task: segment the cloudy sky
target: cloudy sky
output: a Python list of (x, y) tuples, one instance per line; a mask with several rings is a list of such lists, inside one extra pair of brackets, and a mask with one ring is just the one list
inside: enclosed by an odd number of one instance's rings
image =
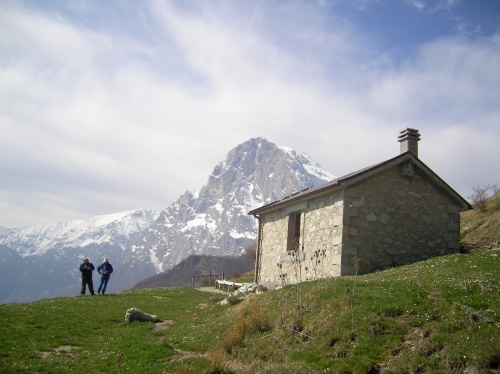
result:
[(264, 137), (276, 144), (304, 152), (338, 177), (399, 154), (398, 132), (407, 127), (419, 129), (422, 137), (419, 146), (419, 158), (466, 198), (475, 184), (500, 183), (500, 2), (496, 0), (251, 0), (51, 1), (2, 0), (0, 10), (0, 226), (10, 228), (83, 218), (138, 208), (164, 209), (187, 190), (200, 190), (215, 166), (232, 148), (253, 137)]

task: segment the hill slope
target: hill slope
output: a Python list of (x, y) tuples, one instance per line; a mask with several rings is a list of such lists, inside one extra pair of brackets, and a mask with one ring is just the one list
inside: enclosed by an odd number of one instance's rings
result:
[[(356, 373), (494, 373), (500, 371), (500, 278), (498, 271), (500, 264), (500, 249), (477, 253), (449, 255), (371, 274), (309, 282), (249, 297), (238, 304), (236, 299), (224, 306), (218, 304), (218, 296), (187, 287), (147, 289), (103, 296), (91, 296), (51, 299), (25, 304), (0, 305), (0, 351), (1, 369), (5, 372), (25, 372), (80, 373), (83, 366), (87, 372), (172, 373), (316, 373), (323, 372)], [(123, 322), (124, 312), (133, 306), (167, 321), (161, 324)]]
[(461, 241), (467, 245), (474, 247), (492, 247), (500, 245), (500, 196), (493, 196), (488, 199), (485, 212), (481, 212), (477, 209), (475, 209), (461, 213)]

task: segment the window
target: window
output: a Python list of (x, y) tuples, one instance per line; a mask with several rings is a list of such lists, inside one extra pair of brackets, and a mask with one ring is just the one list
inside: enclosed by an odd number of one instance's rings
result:
[(296, 251), (298, 248), (300, 236), (300, 227), (301, 213), (293, 213), (289, 215), (288, 228), (287, 251)]

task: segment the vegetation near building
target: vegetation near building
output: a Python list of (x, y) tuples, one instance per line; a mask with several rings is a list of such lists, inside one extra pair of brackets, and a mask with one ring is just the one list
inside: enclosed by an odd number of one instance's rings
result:
[(481, 212), (485, 212), (487, 205), (487, 201), (490, 196), (489, 193), (490, 190), (493, 191), (493, 195), (495, 200), (499, 199), (498, 198), (499, 185), (496, 183), (492, 185), (487, 184), (483, 185), (479, 184), (472, 187), (473, 193), (469, 197), (475, 208), (476, 208)]

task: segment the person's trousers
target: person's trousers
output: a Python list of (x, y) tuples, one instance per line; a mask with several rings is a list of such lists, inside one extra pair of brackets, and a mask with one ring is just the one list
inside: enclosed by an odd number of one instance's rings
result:
[(93, 296), (94, 292), (93, 283), (92, 278), (82, 278), (81, 281), (81, 288), (80, 295), (85, 295), (86, 290), (86, 286), (88, 286), (90, 292)]
[(101, 277), (100, 283), (97, 292), (100, 293), (102, 289), (102, 294), (105, 294), (106, 289), (108, 281), (109, 281), (109, 277)]

